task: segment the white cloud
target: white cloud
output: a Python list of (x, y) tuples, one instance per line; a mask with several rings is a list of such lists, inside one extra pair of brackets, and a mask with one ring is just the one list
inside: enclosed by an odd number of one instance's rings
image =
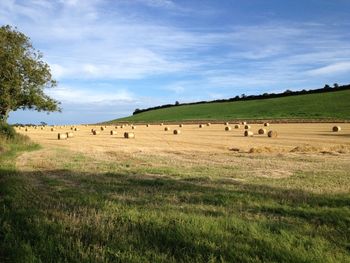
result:
[(86, 88), (82, 88), (65, 86), (63, 87), (57, 87), (53, 89), (47, 90), (47, 94), (64, 103), (87, 104), (101, 104), (106, 105), (115, 104), (116, 102), (121, 103), (130, 103), (138, 101), (133, 94), (125, 89), (116, 89), (112, 92), (107, 92), (102, 90), (102, 91), (97, 88), (93, 90), (87, 90)]
[(332, 64), (322, 67), (308, 71), (307, 73), (312, 76), (329, 75), (334, 75), (346, 73), (350, 73), (350, 62), (338, 62), (340, 63), (336, 63)]

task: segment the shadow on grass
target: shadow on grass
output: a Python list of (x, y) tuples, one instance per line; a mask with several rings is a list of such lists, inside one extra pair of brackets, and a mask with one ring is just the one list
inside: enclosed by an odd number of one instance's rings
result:
[(28, 260), (48, 262), (92, 262), (255, 262), (259, 261), (280, 262), (308, 262), (349, 261), (350, 213), (349, 207), (350, 195), (318, 195), (295, 189), (288, 189), (237, 182), (227, 183), (220, 183), (206, 179), (193, 181), (148, 175), (130, 175), (114, 173), (97, 174), (93, 173), (73, 173), (68, 170), (52, 170), (37, 172), (16, 172), (0, 168), (0, 204), (3, 212), (0, 216), (0, 260)]

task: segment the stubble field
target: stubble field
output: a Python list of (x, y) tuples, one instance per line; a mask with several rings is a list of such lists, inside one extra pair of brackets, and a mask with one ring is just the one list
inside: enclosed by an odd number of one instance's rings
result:
[[(122, 127), (109, 126), (98, 135), (92, 135), (90, 130), (101, 126), (76, 126), (79, 130), (74, 132), (74, 137), (67, 140), (57, 140), (57, 133), (71, 131), (69, 127), (58, 128), (54, 131), (37, 129), (19, 130), (41, 145), (41, 149), (20, 154), (13, 165), (17, 168), (5, 181), (9, 198), (5, 205), (1, 223), (7, 225), (8, 245), (7, 252), (12, 255), (21, 255), (25, 259), (31, 258), (42, 261), (99, 262), (350, 262), (350, 124), (341, 124), (341, 132), (332, 132), (333, 124), (322, 123), (307, 124), (272, 124), (265, 129), (278, 131), (278, 138), (269, 138), (265, 135), (243, 137), (243, 126), (226, 132), (224, 124), (214, 124), (200, 128), (196, 125), (185, 124), (181, 129), (177, 125), (137, 125), (134, 131), (130, 126)], [(135, 139), (123, 139), (124, 131), (135, 132)], [(250, 128), (255, 134), (262, 125), (253, 123)], [(173, 129), (180, 129), (182, 134), (173, 135)], [(13, 163), (7, 163), (9, 174)], [(110, 130), (118, 131), (116, 135), (110, 135)]]

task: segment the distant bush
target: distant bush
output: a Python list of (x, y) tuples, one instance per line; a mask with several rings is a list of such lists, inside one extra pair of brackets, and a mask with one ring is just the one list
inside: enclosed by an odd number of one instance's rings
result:
[(5, 138), (10, 139), (15, 138), (16, 134), (16, 132), (14, 128), (8, 124), (3, 122), (0, 122), (0, 136), (7, 137)]
[(6, 123), (2, 122), (0, 122), (0, 142), (4, 145), (6, 141), (9, 142), (17, 144), (26, 144), (26, 145), (31, 143), (29, 137), (24, 135), (18, 134), (12, 126)]

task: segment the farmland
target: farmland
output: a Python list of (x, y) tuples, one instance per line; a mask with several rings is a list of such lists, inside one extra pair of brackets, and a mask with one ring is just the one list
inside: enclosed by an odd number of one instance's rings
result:
[[(278, 138), (269, 138), (265, 135), (256, 135), (262, 124), (250, 124), (254, 137), (244, 137), (242, 124), (238, 130), (231, 123), (232, 131), (225, 131), (225, 124), (213, 124), (199, 128), (198, 124), (179, 126), (166, 124), (162, 125), (136, 125), (133, 131), (130, 126), (121, 127), (109, 126), (97, 135), (92, 135), (91, 130), (100, 126), (79, 126), (73, 137), (66, 140), (57, 140), (57, 133), (71, 131), (70, 127), (56, 127), (55, 131), (30, 128), (26, 131), (22, 129), (18, 131), (29, 136), (39, 147), (28, 146), (32, 151), (21, 152), (20, 148), (4, 153), (1, 160), (1, 226), (1, 257), (15, 261), (40, 262), (208, 262), (349, 262), (350, 172), (350, 124), (338, 124), (342, 128), (340, 132), (332, 132), (333, 124), (325, 123), (299, 124), (272, 124), (266, 129), (278, 131)], [(123, 135), (126, 131), (135, 133), (135, 139), (125, 139)], [(173, 135), (173, 129), (181, 129), (181, 134)], [(116, 134), (110, 136), (110, 130), (115, 130)]]
[[(294, 120), (307, 119), (311, 120), (314, 119), (331, 119), (350, 120), (350, 103), (350, 90), (331, 92), (324, 93), (293, 96), (287, 97), (258, 100), (232, 102), (214, 103), (206, 103), (194, 105), (189, 105), (179, 106), (145, 112), (117, 120), (118, 121), (143, 122), (176, 121), (207, 120), (256, 119), (290, 119)], [(106, 123), (113, 123), (114, 121)]]

